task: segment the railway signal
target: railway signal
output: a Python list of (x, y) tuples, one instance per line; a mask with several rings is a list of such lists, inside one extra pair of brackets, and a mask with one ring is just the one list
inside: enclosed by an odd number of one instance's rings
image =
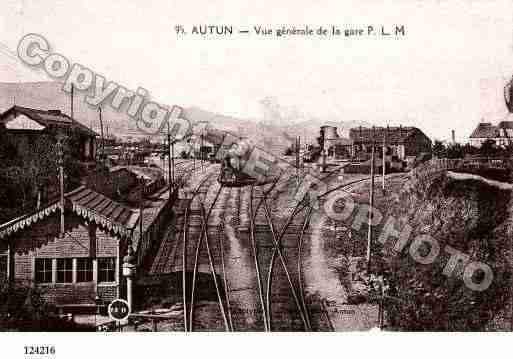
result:
[(371, 181), (370, 190), (370, 194), (368, 222), (367, 252), (366, 254), (367, 270), (369, 273), (370, 269), (371, 256), (372, 236), (372, 223), (374, 200), (374, 184), (375, 150), (375, 141), (374, 137), (375, 133), (375, 129), (373, 126), (372, 131), (372, 141), (371, 145), (372, 147), (371, 151), (370, 172)]
[(117, 322), (120, 322), (126, 320), (129, 316), (131, 312), (131, 309), (127, 301), (122, 299), (115, 299), (110, 303), (108, 307), (108, 311), (109, 317)]
[(382, 186), (383, 194), (385, 191), (385, 184), (386, 164), (386, 158), (388, 134), (388, 124), (383, 135), (383, 139), (382, 158)]

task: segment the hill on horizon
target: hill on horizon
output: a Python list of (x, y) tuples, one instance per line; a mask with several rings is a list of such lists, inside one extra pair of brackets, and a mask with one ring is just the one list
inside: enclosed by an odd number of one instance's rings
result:
[[(354, 121), (341, 121), (333, 118), (325, 119), (313, 117), (296, 123), (293, 119), (282, 118), (278, 119), (245, 119), (214, 113), (196, 106), (184, 108), (186, 118), (195, 121), (210, 121), (214, 127), (246, 137), (265, 147), (272, 146), (285, 147), (290, 139), (300, 135), (303, 143), (314, 142), (319, 133), (320, 126), (325, 125), (337, 126), (340, 137), (347, 137), (348, 130), (352, 127), (363, 126), (370, 126), (370, 123)], [(65, 113), (70, 115), (71, 102), (70, 95), (62, 90), (62, 83), (58, 82), (46, 81), (48, 82), (8, 82), (0, 83), (0, 111), (4, 112), (15, 104), (21, 106), (39, 109), (58, 109)], [(134, 121), (123, 111), (119, 112), (108, 106), (104, 106), (102, 114), (105, 132), (120, 138), (133, 138), (148, 137), (149, 135), (140, 131)], [(76, 120), (100, 133), (100, 123), (97, 109), (90, 106), (83, 100), (85, 94), (76, 92), (74, 102), (74, 116)], [(154, 138), (161, 138), (157, 134)]]

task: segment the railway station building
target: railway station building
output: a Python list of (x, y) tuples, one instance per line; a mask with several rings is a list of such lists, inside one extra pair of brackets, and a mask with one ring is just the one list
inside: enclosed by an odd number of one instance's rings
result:
[[(158, 247), (162, 233), (167, 227), (172, 205), (167, 188), (148, 196), (140, 208), (132, 208), (111, 199), (91, 189), (82, 186), (65, 194), (64, 216), (61, 218), (60, 201), (49, 204), (43, 208), (0, 225), (0, 276), (9, 282), (37, 289), (45, 301), (62, 309), (63, 313), (94, 313), (100, 306), (104, 308), (115, 298), (126, 298), (126, 280), (122, 274), (123, 259), (128, 253), (129, 246), (133, 249), (136, 268), (142, 275), (145, 270), (145, 263), (153, 248)], [(62, 232), (62, 220), (64, 225)]]

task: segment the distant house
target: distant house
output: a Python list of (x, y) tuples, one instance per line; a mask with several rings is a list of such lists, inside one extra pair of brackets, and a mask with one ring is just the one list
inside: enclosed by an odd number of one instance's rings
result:
[[(31, 211), (39, 206), (49, 202), (59, 193), (59, 180), (58, 171), (60, 159), (57, 143), (59, 138), (64, 138), (62, 149), (62, 159), (66, 177), (65, 184), (66, 190), (70, 190), (80, 185), (80, 179), (96, 167), (96, 133), (59, 110), (44, 110), (34, 109), (18, 106), (14, 106), (0, 114), (0, 174), (3, 187), (0, 191), (0, 207), (5, 208), (0, 214), (0, 222), (13, 218), (27, 211)], [(6, 208), (5, 203), (9, 203), (10, 208)]]
[(353, 155), (353, 143), (350, 139), (344, 138), (339, 138), (330, 142), (330, 146), (328, 149), (328, 156), (333, 156), (336, 158), (351, 158)]
[(513, 121), (502, 121), (497, 125), (493, 125), (488, 122), (482, 122), (478, 124), (478, 125), (472, 133), (470, 137), (470, 144), (476, 147), (480, 147), (485, 141), (490, 140), (494, 141), (497, 146), (507, 146), (513, 143)]
[(96, 156), (96, 138), (98, 134), (74, 119), (58, 110), (44, 110), (34, 109), (18, 106), (14, 106), (9, 109), (0, 115), (0, 133), (6, 134), (5, 140), (15, 147), (17, 156), (23, 157), (27, 151), (31, 151), (30, 145), (42, 135), (49, 135), (50, 139), (55, 141), (55, 136), (59, 133), (69, 136), (75, 135), (76, 143), (73, 144), (78, 161), (83, 162), (94, 161)]
[(362, 153), (369, 153), (374, 143), (375, 149), (381, 149), (383, 144), (384, 138), (391, 154), (401, 160), (411, 160), (422, 153), (431, 153), (431, 140), (419, 129), (415, 127), (406, 127), (400, 126), (398, 127), (384, 127), (366, 128), (360, 127), (351, 129), (349, 134), (353, 144), (353, 150), (355, 155)]

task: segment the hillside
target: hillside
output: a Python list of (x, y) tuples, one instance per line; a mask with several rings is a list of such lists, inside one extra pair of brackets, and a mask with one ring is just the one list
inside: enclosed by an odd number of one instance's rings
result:
[[(368, 126), (368, 123), (349, 121), (339, 121), (333, 118), (323, 119), (310, 116), (307, 120), (298, 121), (291, 116), (277, 115), (269, 117), (264, 113), (265, 118), (253, 119), (244, 119), (218, 114), (193, 106), (184, 109), (186, 118), (196, 121), (209, 121), (217, 128), (235, 133), (250, 139), (264, 147), (281, 149), (289, 143), (288, 139), (292, 139), (297, 136), (301, 136), (304, 142), (314, 142), (319, 133), (320, 125), (332, 125), (338, 127), (340, 135), (347, 135), (349, 128), (359, 126)], [(44, 109), (59, 109), (66, 113), (70, 114), (70, 96), (61, 89), (62, 84), (57, 82), (27, 82), (25, 83), (0, 83), (0, 111), (4, 111), (9, 108), (15, 103), (22, 106)], [(120, 137), (146, 137), (148, 134), (141, 133), (134, 122), (123, 112), (118, 112), (105, 105), (103, 113), (104, 124), (110, 133)], [(90, 127), (99, 132), (100, 126), (97, 110), (87, 105), (83, 100), (83, 96), (77, 92), (74, 104), (75, 118), (85, 125)]]
[[(473, 179), (454, 179), (442, 173), (430, 181), (421, 181), (407, 176), (389, 181), (387, 194), (376, 191), (375, 206), (381, 211), (384, 219), (374, 232), (374, 260), (376, 266), (381, 266), (392, 284), (389, 294), (395, 298), (387, 303), (387, 315), (391, 330), (447, 330), (451, 331), (472, 330), (510, 330), (512, 322), (511, 313), (511, 278), (512, 272), (511, 253), (513, 226), (513, 197), (511, 191)], [(452, 276), (445, 275), (444, 270), (450, 258), (449, 247), (469, 256), (471, 261), (479, 261), (489, 264), (493, 273), (493, 281), (485, 291), (472, 291), (463, 283), (463, 265), (456, 265)], [(421, 235), (429, 235), (438, 242), (441, 251), (432, 264), (421, 264), (413, 260), (408, 250), (413, 239)], [(402, 230), (407, 223), (413, 230), (403, 250), (399, 253), (392, 249), (398, 240), (391, 240), (383, 247), (378, 242), (379, 235), (383, 230), (383, 223), (391, 217), (396, 219), (395, 230)], [(353, 194), (366, 198), (370, 186), (365, 182)], [(357, 235), (364, 251), (367, 226), (363, 227)], [(427, 245), (419, 251), (427, 255), (429, 249)], [(475, 279), (479, 283), (479, 270)]]

